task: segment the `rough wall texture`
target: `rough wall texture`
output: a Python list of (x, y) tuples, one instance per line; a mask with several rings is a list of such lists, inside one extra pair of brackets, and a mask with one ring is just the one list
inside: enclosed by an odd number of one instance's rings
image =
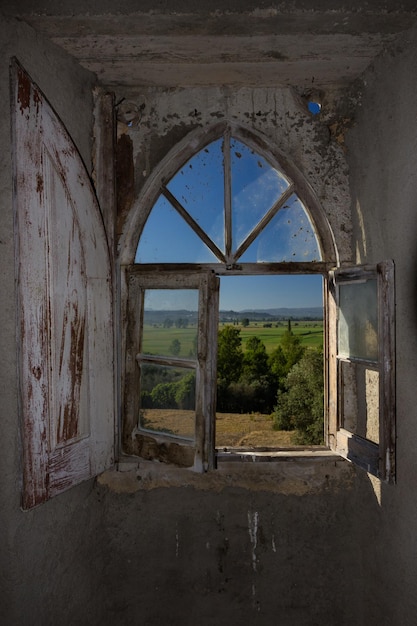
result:
[[(0, 226), (1, 346), (2, 350), (1, 389), (2, 494), (1, 519), (0, 621), (9, 626), (28, 624), (117, 625), (242, 624), (308, 626), (356, 624), (411, 625), (415, 623), (416, 540), (415, 536), (416, 500), (413, 496), (416, 482), (414, 397), (416, 316), (414, 285), (417, 185), (412, 168), (417, 145), (415, 119), (417, 42), (404, 43), (405, 50), (379, 60), (364, 89), (362, 112), (350, 137), (351, 189), (355, 204), (355, 246), (362, 261), (392, 256), (397, 264), (397, 320), (399, 352), (398, 461), (399, 485), (381, 490), (363, 474), (344, 464), (330, 465), (312, 490), (310, 480), (294, 465), (294, 478), (305, 487), (301, 490), (229, 485), (210, 490), (197, 485), (158, 486), (121, 491), (104, 483), (88, 482), (25, 514), (19, 509), (18, 403), (16, 369), (13, 225), (10, 141), (8, 59), (16, 54), (56, 107), (88, 164), (90, 149), (92, 76), (20, 23), (1, 23), (1, 115)], [(334, 118), (324, 125), (299, 110), (293, 95), (286, 91), (260, 90), (228, 94), (226, 88), (214, 91), (196, 90), (194, 94), (147, 92), (143, 128), (133, 140), (136, 172), (150, 171), (170, 147), (195, 125), (196, 115), (204, 124), (226, 111), (267, 135), (296, 162), (314, 188), (332, 222), (342, 253), (349, 257), (349, 194), (343, 145), (344, 129)], [(137, 177), (137, 193), (146, 178)]]
[(356, 259), (361, 262), (375, 262), (389, 258), (395, 261), (396, 282), (397, 402), (397, 463), (398, 483), (395, 487), (383, 489), (382, 495), (381, 522), (375, 541), (369, 544), (366, 557), (370, 568), (368, 597), (379, 600), (367, 605), (376, 624), (413, 624), (417, 613), (417, 601), (413, 588), (417, 573), (415, 555), (417, 548), (416, 538), (413, 529), (417, 515), (415, 492), (417, 465), (414, 442), (417, 434), (414, 382), (417, 374), (417, 309), (416, 305), (417, 229), (416, 213), (417, 205), (417, 181), (414, 164), (417, 151), (417, 132), (416, 113), (417, 79), (415, 69), (417, 61), (417, 37), (415, 32), (410, 32), (407, 37), (402, 39), (397, 48), (384, 54), (363, 78), (362, 104), (358, 113), (356, 126), (350, 133), (348, 141), (353, 203), (354, 245)]

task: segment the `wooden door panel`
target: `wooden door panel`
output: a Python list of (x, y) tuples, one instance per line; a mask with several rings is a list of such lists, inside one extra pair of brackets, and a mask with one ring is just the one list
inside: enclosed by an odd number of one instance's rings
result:
[(43, 94), (16, 60), (12, 65), (13, 131), (15, 194), (16, 255), (20, 349), (20, 405), (23, 451), (23, 508), (30, 508), (103, 470), (112, 463), (114, 435), (114, 369), (112, 282), (111, 265), (104, 227), (97, 201), (87, 171), (71, 138)]

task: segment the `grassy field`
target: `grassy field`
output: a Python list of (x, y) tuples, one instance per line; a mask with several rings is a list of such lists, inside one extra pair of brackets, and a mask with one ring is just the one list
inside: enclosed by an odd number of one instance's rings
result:
[[(235, 447), (288, 447), (294, 445), (294, 433), (287, 431), (273, 431), (273, 422), (270, 416), (257, 413), (244, 414), (218, 413), (216, 417), (216, 448)], [(194, 412), (174, 409), (145, 409), (146, 428), (151, 430), (167, 432), (186, 437), (192, 438), (194, 429)]]
[[(173, 340), (178, 339), (181, 345), (180, 356), (185, 357), (190, 355), (196, 335), (196, 325), (184, 329), (172, 328), (164, 328), (160, 326), (144, 325), (144, 330), (143, 352), (151, 354), (171, 355), (170, 347)], [(283, 323), (277, 327), (273, 324), (272, 328), (264, 328), (262, 322), (251, 322), (248, 327), (236, 326), (241, 330), (242, 346), (244, 350), (247, 339), (256, 335), (265, 345), (267, 352), (271, 353), (279, 344), (284, 333), (287, 329), (287, 324)], [(303, 346), (319, 347), (323, 345), (323, 321), (297, 321), (292, 323), (292, 330), (295, 335), (300, 337)], [(223, 322), (219, 328), (223, 328)]]

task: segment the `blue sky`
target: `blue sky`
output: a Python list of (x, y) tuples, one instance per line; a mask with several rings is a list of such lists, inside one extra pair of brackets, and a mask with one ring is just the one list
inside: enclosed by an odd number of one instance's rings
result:
[[(229, 310), (240, 311), (250, 309), (266, 309), (288, 307), (322, 307), (322, 277), (317, 275), (273, 275), (259, 276), (221, 276), (220, 281), (220, 310)], [(146, 308), (156, 310), (170, 310), (183, 309), (195, 311), (198, 307), (198, 294), (196, 290), (182, 290), (160, 289), (146, 291)]]
[(227, 310), (262, 309), (288, 307), (322, 307), (322, 277), (315, 275), (295, 275), (291, 276), (273, 275), (263, 276), (221, 277), (220, 286), (220, 310)]
[[(236, 139), (231, 140), (232, 240), (232, 250), (236, 250), (241, 243), (288, 187), (291, 181), (278, 169)], [(202, 150), (181, 168), (166, 186), (191, 216), (224, 254), (224, 227), (224, 182), (222, 140), (217, 140)], [(288, 307), (322, 307), (322, 276), (263, 276), (221, 277), (220, 308), (237, 310)], [(136, 263), (217, 263), (220, 259), (210, 250), (165, 197), (161, 194), (150, 213), (139, 243), (136, 258)], [(250, 263), (320, 260), (320, 253), (312, 225), (304, 206), (294, 192), (271, 221), (266, 226), (237, 262)]]

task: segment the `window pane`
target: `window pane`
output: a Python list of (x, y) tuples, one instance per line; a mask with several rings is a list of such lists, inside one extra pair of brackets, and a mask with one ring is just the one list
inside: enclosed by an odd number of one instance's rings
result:
[(261, 156), (242, 143), (232, 138), (231, 143), (231, 173), (232, 195), (232, 228), (233, 248), (236, 249), (246, 238), (268, 210), (272, 207), (289, 185), (288, 179), (280, 172), (274, 168)]
[(188, 439), (193, 440), (195, 433), (195, 372), (187, 368), (164, 366), (149, 364), (141, 364), (141, 405), (139, 419), (139, 425), (141, 429), (155, 432), (159, 432), (177, 436)]
[(144, 306), (144, 319), (142, 335), (142, 353), (147, 354), (181, 357), (185, 358), (194, 357), (197, 353), (197, 338), (198, 304), (199, 295), (198, 290), (188, 289), (177, 290), (165, 289), (149, 289), (145, 291)]
[(160, 196), (151, 211), (140, 239), (135, 258), (135, 263), (170, 263), (193, 262), (212, 262), (218, 260), (172, 206), (164, 196)]
[(377, 282), (375, 278), (363, 282), (339, 285), (339, 305), (340, 309), (338, 339), (338, 352), (340, 356), (352, 358), (360, 358), (372, 361), (378, 361), (378, 328), (377, 305)]
[(220, 139), (209, 145), (198, 153), (181, 168), (166, 186), (192, 217), (208, 235), (220, 250), (224, 251), (224, 174), (222, 145), (224, 140)]
[(321, 260), (321, 255), (316, 235), (308, 214), (299, 198), (294, 194), (289, 200), (278, 212), (240, 259), (243, 262), (282, 262), (297, 261), (301, 262)]
[(341, 397), (343, 402), (342, 411), (342, 427), (351, 432), (379, 444), (379, 372), (363, 364), (343, 361), (340, 363), (341, 371), (343, 392)]

